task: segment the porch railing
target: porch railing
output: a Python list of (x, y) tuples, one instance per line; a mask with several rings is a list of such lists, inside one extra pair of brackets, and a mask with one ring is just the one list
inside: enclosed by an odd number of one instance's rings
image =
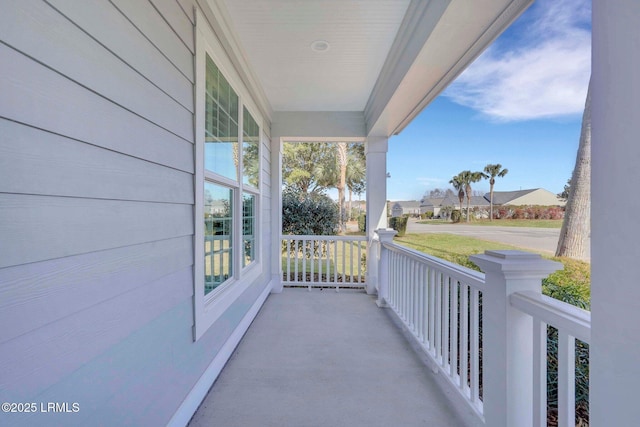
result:
[(367, 240), (366, 236), (319, 236), (297, 235), (281, 235), (282, 256), (283, 286), (325, 287), (335, 287), (337, 291), (340, 287), (361, 288), (365, 287), (366, 268)]
[(590, 312), (541, 294), (541, 279), (559, 268), (561, 264), (542, 259), (539, 255), (516, 251), (497, 251), (471, 257), (487, 274), (481, 273), (393, 243), (391, 233), (382, 229), (378, 292), (379, 304), (389, 306), (432, 362), (477, 416), (478, 421), (490, 426), (547, 426), (547, 362), (551, 349), (547, 345), (548, 326), (558, 330), (558, 425), (562, 427), (575, 426), (575, 365), (586, 361), (575, 361), (576, 339), (588, 344), (590, 340)]
[(482, 322), (481, 299), (485, 285), (484, 274), (439, 259), (392, 243), (383, 243), (383, 248), (388, 250), (388, 295), (387, 302), (438, 368), (478, 415), (482, 416), (482, 367), (481, 338)]
[(586, 361), (576, 360), (576, 339), (586, 344), (590, 344), (591, 316), (589, 312), (555, 299), (535, 292), (527, 291), (512, 294), (509, 299), (512, 306), (533, 317), (533, 425), (537, 427), (547, 425), (547, 363), (549, 351), (548, 345), (548, 326), (557, 330), (557, 362), (558, 376), (557, 387), (558, 427), (572, 427), (576, 425), (576, 366)]

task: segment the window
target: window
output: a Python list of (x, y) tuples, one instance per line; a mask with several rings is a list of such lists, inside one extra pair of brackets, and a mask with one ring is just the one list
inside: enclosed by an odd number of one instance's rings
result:
[(243, 198), (243, 244), (244, 250), (243, 267), (255, 260), (255, 216), (255, 204), (256, 196), (248, 193), (244, 193)]
[(233, 211), (233, 190), (205, 181), (205, 208), (204, 212), (205, 226), (204, 250), (205, 266), (205, 272), (204, 295), (208, 294), (232, 276), (233, 270), (233, 229), (232, 225)]
[(211, 30), (206, 24), (197, 26), (196, 49), (196, 161), (195, 258), (194, 276), (195, 283), (194, 306), (195, 320), (194, 335), (197, 340), (261, 273), (258, 240), (261, 158), (260, 119), (247, 92), (233, 66)]
[(206, 58), (205, 129), (205, 169), (232, 180), (237, 180), (239, 158), (238, 147), (238, 96), (208, 54)]

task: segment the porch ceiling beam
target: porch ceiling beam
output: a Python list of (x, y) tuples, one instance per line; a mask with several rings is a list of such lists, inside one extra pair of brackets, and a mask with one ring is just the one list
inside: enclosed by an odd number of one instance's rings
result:
[(334, 111), (326, 112), (305, 111), (301, 112), (274, 112), (272, 126), (272, 137), (293, 138), (299, 141), (309, 140), (316, 141), (328, 141), (333, 139), (337, 141), (363, 141), (365, 136), (365, 125), (363, 112), (354, 111)]
[(365, 107), (365, 117), (367, 124), (374, 124), (382, 114), (421, 51), (449, 4), (452, 0), (438, 0), (428, 1), (412, 0), (410, 4), (378, 78)]
[(408, 9), (407, 13), (364, 111), (368, 136), (389, 136), (400, 132), (467, 67), (531, 4), (534, 0), (484, 0), (472, 2), (461, 0), (432, 0), (428, 2), (413, 0)]

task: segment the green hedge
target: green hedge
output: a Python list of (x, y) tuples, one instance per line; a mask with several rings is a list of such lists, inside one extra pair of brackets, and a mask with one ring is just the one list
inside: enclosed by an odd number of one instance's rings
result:
[(409, 217), (404, 216), (402, 217), (393, 217), (389, 218), (389, 226), (398, 232), (397, 236), (401, 237), (405, 235), (407, 226), (408, 218)]
[(358, 218), (358, 227), (360, 232), (366, 232), (366, 214), (361, 214)]
[(337, 204), (330, 198), (324, 194), (308, 193), (301, 192), (291, 188), (286, 188), (282, 194), (282, 233), (296, 235), (333, 235), (337, 233), (339, 222), (339, 213)]

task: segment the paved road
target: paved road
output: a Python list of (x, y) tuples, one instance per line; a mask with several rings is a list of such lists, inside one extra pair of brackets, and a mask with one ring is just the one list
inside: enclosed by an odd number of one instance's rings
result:
[[(524, 248), (527, 248), (552, 254), (555, 253), (559, 237), (560, 229), (495, 226), (482, 226), (458, 224), (443, 224), (439, 225), (423, 224), (418, 224), (415, 219), (410, 219), (407, 229), (407, 233), (448, 233), (473, 237), (481, 239), (503, 243)], [(590, 249), (588, 251), (586, 260), (590, 260)]]

